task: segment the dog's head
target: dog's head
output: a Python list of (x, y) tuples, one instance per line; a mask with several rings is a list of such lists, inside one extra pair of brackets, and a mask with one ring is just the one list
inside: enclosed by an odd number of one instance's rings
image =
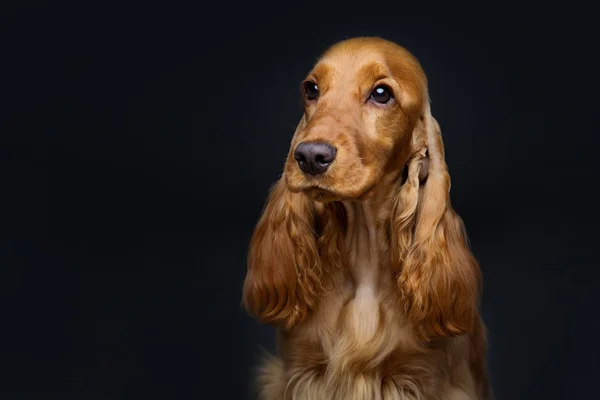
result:
[(379, 183), (384, 174), (396, 171), (400, 172), (411, 155), (426, 147), (426, 137), (425, 124), (434, 124), (429, 111), (426, 77), (417, 59), (403, 48), (391, 42), (377, 38), (357, 38), (342, 42), (330, 48), (321, 58), (301, 84), (301, 90), (304, 106), (304, 113), (292, 140), (284, 171), (285, 181), (292, 192), (302, 192), (320, 201), (359, 198)]

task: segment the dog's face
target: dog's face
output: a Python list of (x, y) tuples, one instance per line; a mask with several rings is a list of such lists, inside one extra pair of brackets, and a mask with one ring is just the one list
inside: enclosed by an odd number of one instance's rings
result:
[(293, 138), (284, 171), (285, 182), (292, 192), (303, 192), (314, 199), (322, 201), (360, 198), (367, 193), (389, 172), (401, 172), (408, 158), (419, 146), (418, 139), (412, 134), (422, 115), (423, 106), (427, 100), (427, 85), (425, 75), (417, 60), (405, 49), (392, 43), (376, 38), (359, 38), (342, 42), (326, 52), (301, 84), (301, 89), (304, 105), (304, 114)]

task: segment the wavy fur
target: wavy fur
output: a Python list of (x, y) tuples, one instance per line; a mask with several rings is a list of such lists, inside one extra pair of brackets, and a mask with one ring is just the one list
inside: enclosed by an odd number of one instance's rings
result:
[[(318, 83), (319, 99), (305, 99), (305, 111), (292, 140), (283, 175), (273, 188), (250, 242), (247, 274), (243, 290), (243, 303), (247, 311), (263, 323), (278, 327), (279, 355), (265, 357), (257, 379), (258, 397), (263, 400), (486, 400), (493, 399), (486, 370), (486, 331), (478, 310), (482, 276), (477, 261), (470, 250), (463, 222), (452, 208), (450, 200), (450, 182), (439, 125), (431, 114), (425, 75), (417, 60), (403, 48), (380, 38), (357, 38), (338, 43), (324, 54), (306, 79)], [(307, 176), (298, 167), (292, 153), (299, 142), (324, 141), (337, 149), (336, 158), (327, 171), (318, 176)], [(377, 105), (368, 97), (374, 86), (384, 84), (393, 94), (393, 101)]]

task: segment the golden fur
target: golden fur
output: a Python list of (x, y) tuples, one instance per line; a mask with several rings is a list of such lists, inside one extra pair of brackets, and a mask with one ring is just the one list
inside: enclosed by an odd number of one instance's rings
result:
[[(324, 53), (305, 81), (318, 84), (318, 99), (304, 98), (305, 112), (295, 133), (281, 180), (274, 185), (249, 247), (248, 269), (243, 291), (243, 306), (261, 322), (278, 327), (278, 356), (267, 356), (257, 380), (260, 400), (289, 399), (389, 400), (414, 399), (474, 400), (492, 398), (486, 370), (486, 332), (478, 310), (481, 280), (479, 267), (468, 246), (462, 221), (452, 208), (449, 200), (450, 178), (446, 166), (440, 129), (430, 111), (426, 77), (418, 61), (405, 49), (381, 38), (355, 38), (336, 44)], [(311, 176), (301, 172), (292, 154), (299, 142), (324, 141), (337, 148), (337, 157), (323, 175)], [(370, 94), (377, 85), (386, 85), (394, 95), (387, 105), (371, 101)]]

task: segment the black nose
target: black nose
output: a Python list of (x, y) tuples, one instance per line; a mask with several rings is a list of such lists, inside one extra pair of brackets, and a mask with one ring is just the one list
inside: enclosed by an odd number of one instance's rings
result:
[(332, 146), (326, 143), (320, 142), (301, 142), (296, 148), (294, 152), (294, 157), (297, 161), (300, 169), (305, 173), (313, 175), (316, 175), (324, 173), (335, 158), (336, 154), (336, 149)]

